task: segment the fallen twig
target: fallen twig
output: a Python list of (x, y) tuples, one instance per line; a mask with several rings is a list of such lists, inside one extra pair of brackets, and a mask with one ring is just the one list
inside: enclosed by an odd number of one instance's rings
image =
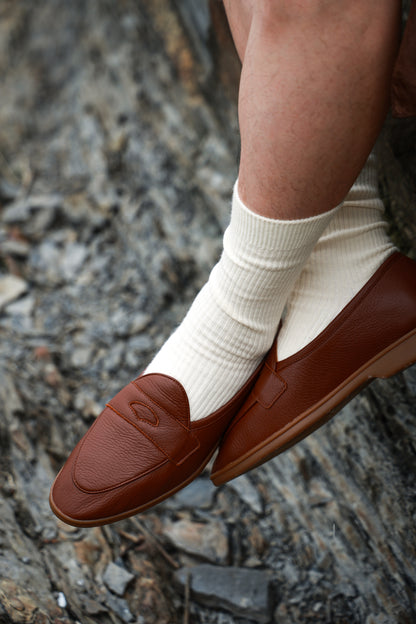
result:
[(183, 624), (189, 624), (190, 599), (191, 572), (190, 574), (190, 571), (187, 576), (185, 587), (185, 600), (184, 609)]
[(159, 551), (159, 552), (173, 568), (177, 569), (181, 566), (171, 557), (160, 543), (156, 537), (150, 533), (150, 531), (136, 518), (134, 517), (130, 519), (136, 527), (143, 535), (148, 542)]

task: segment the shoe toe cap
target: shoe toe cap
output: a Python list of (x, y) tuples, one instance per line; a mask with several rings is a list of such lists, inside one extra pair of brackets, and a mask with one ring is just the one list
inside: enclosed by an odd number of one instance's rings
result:
[(166, 456), (149, 440), (122, 418), (114, 414), (107, 406), (98, 419), (74, 449), (52, 486), (50, 500), (53, 511), (67, 523), (81, 525), (94, 524), (107, 518), (126, 513), (137, 505), (138, 500), (144, 504), (153, 496), (155, 487), (149, 487), (149, 477), (155, 474), (157, 470), (168, 462)]
[(129, 423), (112, 412), (111, 408), (107, 407), (80, 443), (79, 450), (74, 460), (72, 472), (74, 485), (83, 492), (96, 494), (120, 487), (157, 468), (166, 458), (156, 445), (138, 431)]

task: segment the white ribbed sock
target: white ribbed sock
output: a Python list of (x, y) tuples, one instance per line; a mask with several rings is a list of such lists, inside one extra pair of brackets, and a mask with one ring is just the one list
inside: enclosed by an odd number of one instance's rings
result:
[[(319, 335), (365, 284), (383, 262), (395, 249), (386, 233), (386, 224), (383, 218), (384, 207), (379, 195), (375, 156), (371, 154), (366, 164), (337, 213), (320, 238), (293, 289), (288, 301), (284, 321), (278, 339), (278, 357), (280, 361), (296, 353)], [(278, 308), (277, 315), (281, 313)]]
[(247, 208), (239, 198), (236, 183), (234, 191), (230, 224), (224, 235), (224, 249), (220, 260), (212, 271), (208, 281), (197, 296), (184, 320), (163, 346), (148, 367), (145, 373), (164, 373), (177, 379), (184, 387), (189, 398), (192, 420), (197, 420), (214, 412), (232, 398), (248, 379), (272, 344), (286, 300), (293, 286), (319, 237), (337, 209), (308, 219), (286, 221), (269, 219), (256, 214)]

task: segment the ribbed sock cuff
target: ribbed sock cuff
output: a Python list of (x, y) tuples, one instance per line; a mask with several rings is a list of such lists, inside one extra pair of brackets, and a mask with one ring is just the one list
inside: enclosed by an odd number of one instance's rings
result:
[(245, 253), (259, 254), (263, 258), (273, 258), (276, 251), (293, 251), (304, 247), (311, 248), (316, 242), (323, 231), (327, 226), (338, 210), (339, 206), (327, 212), (304, 219), (282, 220), (265, 217), (254, 212), (242, 202), (238, 192), (238, 179), (234, 187), (230, 225), (227, 229), (224, 239), (224, 246), (228, 244), (235, 250), (240, 249)]

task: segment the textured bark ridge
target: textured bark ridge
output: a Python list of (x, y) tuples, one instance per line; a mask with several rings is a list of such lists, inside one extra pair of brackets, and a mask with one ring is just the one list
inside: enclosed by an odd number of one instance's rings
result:
[[(181, 318), (220, 253), (222, 232), (227, 222), (238, 153), (236, 94), (239, 69), (219, 2), (116, 0), (0, 2), (0, 425), (0, 623), (83, 624), (130, 622), (143, 624), (276, 622), (283, 623), (411, 624), (416, 620), (415, 443), (416, 366), (388, 381), (375, 381), (325, 426), (276, 460), (217, 490), (205, 474), (185, 490), (146, 514), (105, 528), (77, 530), (58, 522), (50, 512), (47, 500), (50, 482), (69, 452), (109, 398), (140, 371)], [(401, 249), (416, 256), (416, 121), (389, 121), (380, 140), (382, 156), (380, 179), (394, 238)]]

